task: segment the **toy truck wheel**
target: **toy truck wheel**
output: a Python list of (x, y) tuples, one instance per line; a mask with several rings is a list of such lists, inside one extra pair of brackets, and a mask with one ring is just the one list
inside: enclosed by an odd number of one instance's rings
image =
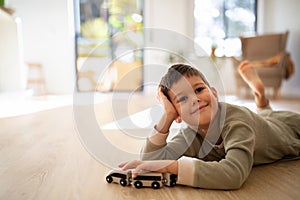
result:
[(143, 186), (142, 182), (140, 181), (136, 181), (134, 184), (135, 188), (142, 188)]
[(127, 185), (127, 181), (126, 180), (122, 178), (120, 181), (120, 185), (124, 187)]
[(113, 181), (112, 177), (111, 176), (107, 176), (106, 179), (107, 182), (110, 183)]
[(176, 186), (176, 181), (170, 181), (170, 187), (172, 187)]
[(160, 183), (158, 182), (153, 182), (151, 185), (153, 189), (159, 189), (160, 187)]

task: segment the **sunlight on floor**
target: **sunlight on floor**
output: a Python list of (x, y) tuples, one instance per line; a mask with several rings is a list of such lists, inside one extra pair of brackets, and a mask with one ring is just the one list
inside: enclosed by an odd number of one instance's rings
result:
[(5, 93), (0, 94), (0, 118), (6, 117), (10, 117), (33, 113), (45, 110), (47, 110), (72, 104), (72, 96), (70, 95), (55, 95), (37, 96), (33, 96), (29, 93), (23, 92), (25, 93)]

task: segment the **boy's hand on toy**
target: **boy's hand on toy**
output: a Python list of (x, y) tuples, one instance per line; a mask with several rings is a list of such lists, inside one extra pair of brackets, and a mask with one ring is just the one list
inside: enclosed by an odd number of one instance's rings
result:
[(157, 98), (158, 100), (162, 105), (164, 109), (166, 115), (172, 119), (173, 122), (174, 120), (178, 123), (181, 123), (181, 118), (178, 114), (178, 113), (172, 103), (163, 93), (161, 87), (159, 87), (157, 94)]
[(147, 171), (164, 173), (178, 174), (178, 162), (175, 160), (156, 160), (150, 161), (132, 160), (134, 161), (129, 161), (121, 163), (118, 166), (123, 170), (134, 169), (132, 172), (132, 177), (134, 178), (140, 173), (138, 172)]

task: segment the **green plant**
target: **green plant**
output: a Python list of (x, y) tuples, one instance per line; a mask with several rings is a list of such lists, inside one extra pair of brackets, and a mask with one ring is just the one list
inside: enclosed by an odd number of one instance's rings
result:
[(0, 0), (0, 6), (3, 6), (4, 8), (5, 4), (5, 0)]
[(108, 28), (106, 22), (102, 20), (104, 19), (98, 18), (96, 18), (92, 20), (89, 20), (81, 24), (81, 32), (83, 37), (88, 38), (103, 38), (108, 37)]

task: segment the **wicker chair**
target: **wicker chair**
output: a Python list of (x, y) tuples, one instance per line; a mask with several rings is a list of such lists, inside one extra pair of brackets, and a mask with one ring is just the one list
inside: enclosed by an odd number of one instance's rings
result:
[(266, 88), (268, 87), (273, 89), (273, 98), (277, 98), (279, 96), (279, 92), (281, 85), (282, 81), (286, 76), (286, 69), (288, 66), (289, 58), (289, 54), (285, 51), (288, 34), (288, 31), (282, 33), (266, 34), (258, 35), (250, 37), (240, 37), (241, 41), (242, 50), (242, 54), (241, 58), (232, 57), (233, 64), (234, 68), (234, 74), (236, 82), (236, 92), (238, 96), (242, 96), (241, 93), (242, 88), (244, 88), (246, 92), (246, 96), (248, 94), (250, 89), (238, 72), (237, 68), (242, 60), (248, 60), (253, 63), (258, 74), (262, 80)]

